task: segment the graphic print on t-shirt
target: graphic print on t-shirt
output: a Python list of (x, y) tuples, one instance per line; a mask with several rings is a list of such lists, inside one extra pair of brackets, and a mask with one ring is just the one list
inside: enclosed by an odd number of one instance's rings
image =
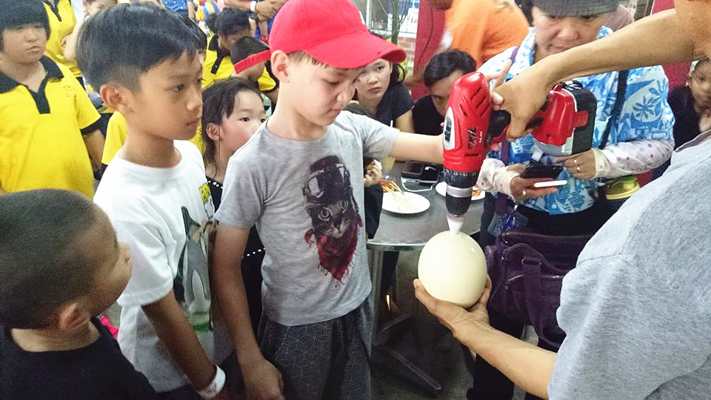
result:
[(347, 272), (355, 251), (359, 235), (359, 229), (362, 224), (350, 179), (350, 173), (341, 160), (336, 156), (327, 156), (310, 165), (310, 174), (303, 188), (303, 192), (306, 202), (306, 209), (312, 221), (312, 228), (305, 233), (304, 238), (310, 246), (316, 244), (321, 268), (339, 282), (342, 282)]
[(176, 298), (183, 307), (192, 326), (195, 331), (206, 331), (211, 329), (210, 311), (211, 299), (208, 271), (207, 246), (210, 231), (213, 227), (210, 220), (203, 227), (191, 217), (186, 207), (181, 207), (186, 236), (186, 241), (178, 265), (178, 272), (174, 280), (174, 291)]

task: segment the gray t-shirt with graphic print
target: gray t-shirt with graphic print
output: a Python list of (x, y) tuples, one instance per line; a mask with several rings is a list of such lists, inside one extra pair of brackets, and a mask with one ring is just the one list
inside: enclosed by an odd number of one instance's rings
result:
[(369, 295), (371, 288), (367, 259), (363, 201), (363, 156), (380, 159), (389, 154), (399, 131), (366, 117), (343, 111), (320, 139), (304, 141), (285, 139), (269, 131), (264, 123), (250, 140), (230, 158), (226, 174), (222, 203), (215, 218), (222, 224), (243, 229), (256, 225), (267, 254), (262, 267), (263, 277), (262, 295), (264, 312), (273, 321), (289, 326), (309, 324), (338, 318), (357, 308)]
[(578, 400), (599, 399), (699, 400), (711, 398), (711, 267), (711, 239), (707, 222), (711, 219), (711, 189), (709, 175), (711, 168), (711, 139), (693, 141), (684, 149), (674, 153), (670, 167), (662, 176), (635, 193), (590, 241), (578, 258), (577, 266), (564, 279), (557, 319), (567, 336), (558, 354), (548, 390), (549, 398)]

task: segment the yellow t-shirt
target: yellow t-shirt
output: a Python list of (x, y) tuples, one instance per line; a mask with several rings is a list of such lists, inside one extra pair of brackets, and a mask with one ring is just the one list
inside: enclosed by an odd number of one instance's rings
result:
[(277, 84), (275, 78), (273, 78), (268, 69), (266, 65), (257, 81), (260, 92), (265, 93), (271, 92), (277, 88)]
[[(104, 146), (101, 163), (107, 166), (123, 145), (126, 139), (127, 133), (127, 122), (124, 116), (119, 112), (114, 112), (108, 122), (107, 133)], [(199, 126), (195, 136), (190, 140), (202, 152), (204, 152), (204, 142), (202, 141), (201, 130)]]
[(78, 191), (89, 197), (93, 195), (94, 178), (90, 159), (81, 133), (90, 133), (98, 128), (99, 115), (79, 83), (67, 68), (56, 63), (46, 56), (40, 60), (47, 72), (41, 91), (34, 96), (26, 87), (0, 72), (0, 148), (0, 188), (9, 192), (46, 188), (54, 188)]
[(46, 54), (53, 60), (58, 63), (67, 67), (75, 77), (79, 77), (81, 73), (75, 61), (68, 60), (64, 57), (63, 50), (63, 42), (66, 37), (71, 34), (76, 24), (76, 20), (73, 9), (69, 0), (56, 0), (56, 8), (53, 0), (43, 0), (48, 17), (50, 30), (50, 36), (47, 41)]
[(202, 82), (202, 87), (206, 88), (212, 85), (215, 81), (227, 79), (233, 75), (234, 69), (229, 52), (223, 53), (219, 48), (218, 39), (218, 35), (213, 35), (208, 40), (208, 44), (203, 65)]
[(108, 165), (125, 141), (127, 133), (127, 123), (124, 116), (118, 112), (114, 112), (109, 120), (107, 127), (107, 131), (101, 163), (105, 165)]

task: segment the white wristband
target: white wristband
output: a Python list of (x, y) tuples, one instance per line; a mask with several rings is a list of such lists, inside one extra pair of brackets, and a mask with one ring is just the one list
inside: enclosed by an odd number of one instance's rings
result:
[(250, 12), (255, 13), (256, 13), (256, 8), (257, 2), (258, 1), (254, 0), (250, 2), (250, 4), (249, 8)]
[(203, 399), (208, 400), (212, 399), (220, 393), (224, 387), (226, 380), (226, 376), (223, 370), (219, 366), (215, 365), (216, 370), (215, 375), (213, 379), (208, 386), (198, 391), (199, 396)]

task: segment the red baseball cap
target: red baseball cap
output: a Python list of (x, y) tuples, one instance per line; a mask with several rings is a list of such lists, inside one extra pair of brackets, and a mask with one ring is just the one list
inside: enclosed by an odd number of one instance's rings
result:
[(396, 63), (402, 62), (407, 56), (404, 50), (370, 33), (361, 20), (360, 13), (351, 0), (289, 0), (279, 11), (274, 21), (269, 38), (271, 51), (280, 50), (286, 53), (302, 51), (322, 63), (337, 68), (349, 69), (362, 67), (380, 58)]

